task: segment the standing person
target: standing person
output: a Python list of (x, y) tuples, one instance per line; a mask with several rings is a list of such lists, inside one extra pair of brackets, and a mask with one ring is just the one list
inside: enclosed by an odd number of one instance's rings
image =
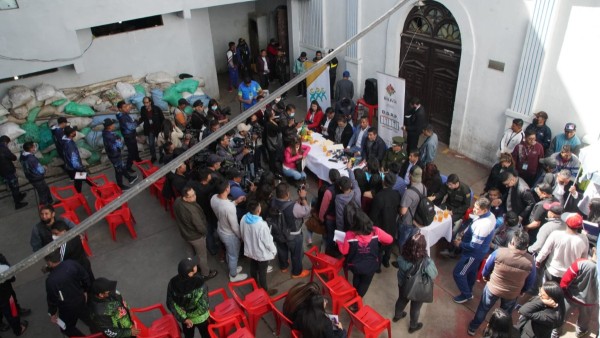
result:
[(195, 335), (195, 328), (197, 328), (202, 338), (210, 338), (208, 328), (210, 312), (208, 288), (203, 277), (198, 273), (197, 264), (193, 258), (185, 258), (178, 263), (178, 274), (170, 279), (167, 290), (167, 307), (181, 325), (183, 333), (185, 338), (193, 338)]
[(552, 281), (544, 283), (540, 289), (538, 296), (531, 299), (519, 309), (520, 316), (518, 326), (520, 334), (522, 338), (551, 337), (553, 329), (559, 328), (563, 323), (565, 315), (564, 294), (558, 283)]
[[(334, 87), (336, 83), (337, 74), (337, 70), (339, 63), (339, 61), (336, 56), (327, 63), (329, 67), (330, 85), (330, 94), (333, 100), (334, 96)], [(331, 54), (334, 50), (335, 49), (329, 49), (327, 54)]]
[(251, 79), (249, 76), (245, 76), (243, 81), (238, 88), (238, 98), (237, 96), (238, 101), (242, 103), (242, 106), (244, 111), (248, 109), (258, 102), (256, 100), (258, 96), (263, 94), (263, 90), (259, 84)]
[[(305, 67), (305, 63), (307, 59), (307, 55), (306, 52), (301, 52), (300, 56), (297, 60), (296, 58), (294, 65), (293, 72), (295, 76), (299, 76), (306, 71)], [(297, 96), (300, 97), (306, 97), (306, 79), (305, 79), (298, 83), (297, 88)]]
[(550, 145), (552, 137), (552, 133), (550, 128), (546, 124), (548, 119), (548, 115), (545, 111), (540, 111), (534, 114), (534, 118), (531, 124), (529, 124), (525, 130), (526, 134), (529, 131), (534, 131), (536, 135), (536, 139), (543, 147), (545, 152), (547, 151)]
[(427, 124), (427, 116), (424, 108), (421, 104), (420, 98), (415, 97), (411, 99), (409, 104), (410, 108), (411, 108), (404, 117), (404, 125), (402, 128), (406, 135), (407, 150), (410, 151), (418, 149), (419, 136)]
[(17, 158), (9, 149), (7, 145), (11, 141), (9, 137), (3, 134), (0, 138), (0, 177), (2, 177), (7, 186), (11, 191), (12, 196), (15, 206), (15, 210), (21, 209), (29, 204), (22, 201), (26, 196), (26, 192), (20, 192), (18, 180), (16, 173), (16, 168), (12, 162), (17, 160)]
[(570, 145), (571, 149), (574, 154), (578, 155), (582, 142), (576, 134), (576, 125), (573, 123), (567, 123), (564, 129), (564, 133), (558, 135), (553, 138), (547, 150), (546, 156), (556, 153), (560, 152), (564, 145)]
[[(77, 236), (72, 239), (62, 244), (60, 248), (61, 260), (64, 261), (69, 259), (78, 262), (87, 272), (91, 282), (95, 280), (93, 272), (91, 268), (91, 264), (86, 254), (79, 236)], [(71, 229), (64, 221), (59, 220), (54, 222), (51, 227), (52, 239), (55, 240), (66, 234), (67, 231)]]
[(128, 104), (123, 101), (120, 101), (116, 104), (119, 111), (116, 115), (117, 119), (119, 122), (120, 130), (124, 140), (125, 145), (128, 151), (126, 167), (127, 172), (131, 173), (135, 173), (132, 167), (134, 161), (141, 161), (137, 145), (136, 134), (136, 129), (140, 122), (140, 120), (136, 121), (131, 117), (130, 112), (133, 105)]
[(405, 191), (401, 199), (399, 217), (399, 226), (397, 239), (400, 250), (408, 238), (414, 234), (417, 226), (422, 226), (414, 218), (420, 200), (420, 196), (427, 196), (427, 189), (422, 183), (422, 169), (416, 165), (411, 168), (409, 175), (410, 175), (410, 188)]
[(345, 214), (346, 205), (352, 204), (353, 209), (360, 209), (362, 193), (354, 174), (351, 161), (346, 164), (346, 169), (348, 177), (340, 177), (336, 182), (337, 190), (338, 192), (335, 197), (335, 211), (336, 229), (340, 231), (346, 231), (350, 225), (348, 222), (354, 221), (351, 219), (346, 219)]
[(566, 228), (566, 224), (561, 220), (561, 216), (564, 211), (562, 205), (558, 202), (551, 202), (553, 203), (544, 204), (543, 207), (547, 212), (547, 217), (545, 223), (541, 226), (536, 239), (533, 243), (529, 246), (528, 251), (533, 254), (537, 254), (542, 248), (545, 242), (551, 233), (559, 230), (564, 231)]
[(264, 289), (271, 296), (277, 294), (277, 289), (269, 289), (267, 282), (268, 262), (274, 258), (277, 252), (269, 226), (260, 215), (262, 211), (260, 202), (256, 200), (250, 200), (247, 204), (248, 213), (243, 216), (240, 225), (240, 229), (244, 246), (244, 255), (250, 259), (250, 276), (256, 280), (259, 287)]
[(279, 43), (273, 38), (271, 38), (269, 44), (268, 44), (266, 49), (268, 57), (269, 66), (270, 70), (275, 68), (276, 59), (278, 55), (278, 51), (281, 47)]
[(46, 205), (41, 207), (39, 212), (40, 222), (39, 222), (33, 226), (31, 235), (30, 240), (30, 244), (34, 253), (49, 243), (53, 241), (51, 227), (56, 221), (62, 221), (71, 229), (75, 227), (74, 223), (67, 219), (62, 217), (56, 217), (55, 210), (52, 205)]
[(285, 241), (276, 241), (277, 253), (280, 270), (284, 273), (288, 272), (289, 266), (291, 261), (291, 274), (294, 279), (307, 277), (310, 273), (310, 270), (304, 270), (302, 264), (303, 251), (302, 247), (303, 243), (303, 237), (301, 228), (305, 218), (309, 217), (311, 210), (310, 205), (307, 200), (307, 190), (302, 188), (298, 190), (298, 201), (291, 201), (288, 184), (283, 182), (276, 186), (275, 197), (272, 199), (270, 212), (272, 216), (278, 216), (281, 214), (284, 220), (284, 233)]
[(360, 297), (364, 297), (371, 283), (376, 270), (380, 268), (380, 263), (379, 245), (391, 245), (394, 239), (386, 232), (374, 225), (368, 215), (359, 210), (354, 217), (354, 221), (346, 235), (343, 242), (338, 242), (339, 251), (346, 256), (345, 264), (353, 274), (353, 285)]
[[(0, 323), (3, 327), (2, 331), (7, 331), (10, 327), (16, 336), (21, 336), (27, 329), (29, 323), (25, 320), (21, 320), (21, 315), (27, 315), (31, 313), (31, 309), (23, 309), (18, 305), (15, 292), (11, 284), (17, 279), (13, 276), (0, 284), (0, 320), (3, 316), (7, 319), (8, 325)], [(0, 254), (0, 273), (3, 273), (9, 269), (10, 265), (4, 256), (5, 255)], [(16, 309), (16, 314), (13, 316), (12, 301)]]
[(461, 304), (473, 299), (472, 291), (477, 275), (478, 270), (482, 260), (489, 251), (490, 244), (494, 234), (496, 219), (494, 215), (489, 211), (490, 205), (490, 201), (485, 198), (479, 198), (475, 203), (473, 210), (474, 219), (470, 226), (466, 229), (462, 238), (456, 238), (453, 244), (463, 250), (460, 258), (454, 269), (453, 274), (454, 279), (460, 294), (453, 298), (454, 302)]
[(511, 314), (517, 302), (518, 296), (535, 285), (536, 273), (534, 262), (534, 258), (526, 252), (529, 241), (529, 236), (525, 231), (519, 230), (515, 232), (507, 248), (500, 248), (492, 253), (488, 258), (483, 270), (483, 280), (487, 282), (484, 288), (479, 305), (476, 311), (475, 316), (468, 326), (467, 332), (470, 336), (474, 336), (476, 331), (484, 320), (488, 312), (494, 305), (499, 298), (501, 301), (501, 307), (507, 314)]
[[(288, 61), (287, 56), (283, 48), (279, 47), (277, 52), (277, 56), (275, 64), (275, 72), (281, 86), (289, 81), (288, 65)], [(285, 92), (283, 96), (288, 95)]]
[(334, 95), (336, 101), (340, 101), (345, 98), (352, 100), (354, 95), (354, 87), (353, 83), (350, 79), (350, 73), (347, 69), (343, 73), (343, 79), (339, 80), (335, 86), (335, 97)]
[(50, 271), (45, 283), (47, 296), (48, 310), (51, 322), (61, 327), (61, 332), (68, 337), (85, 336), (76, 326), (78, 319), (82, 320), (88, 327), (91, 327), (91, 320), (88, 312), (86, 308), (86, 303), (87, 293), (91, 286), (90, 277), (83, 267), (75, 261), (71, 260), (62, 261), (60, 251), (56, 250), (45, 257), (45, 260), (49, 271)]
[(217, 274), (217, 270), (210, 270), (208, 263), (207, 244), (207, 220), (204, 212), (201, 207), (197, 202), (196, 193), (192, 187), (187, 186), (182, 189), (182, 195), (175, 200), (173, 207), (177, 225), (181, 235), (185, 241), (189, 243), (192, 248), (194, 253), (198, 259), (202, 278), (207, 280), (214, 278)]
[(536, 241), (535, 240), (542, 224), (542, 222), (546, 221), (547, 211), (543, 206), (553, 203), (555, 199), (552, 194), (552, 188), (546, 183), (540, 183), (534, 188), (535, 194), (539, 197), (539, 201), (533, 206), (532, 211), (528, 220), (524, 223), (524, 227), (529, 233), (531, 243)]
[(230, 282), (235, 282), (245, 280), (249, 275), (241, 273), (242, 267), (237, 265), (241, 242), (240, 241), (241, 235), (237, 215), (236, 206), (245, 201), (246, 197), (242, 196), (234, 201), (230, 201), (228, 197), (230, 190), (229, 182), (224, 180), (216, 184), (215, 194), (211, 199), (210, 204), (218, 220), (218, 227), (217, 231), (220, 238), (226, 249), (226, 255), (229, 272), (229, 278)]
[(316, 100), (313, 100), (307, 113), (305, 119), (305, 124), (308, 129), (320, 133), (321, 131), (321, 121), (324, 116), (322, 109)]
[[(412, 301), (409, 300), (403, 296), (404, 286), (408, 274), (415, 270), (415, 267), (423, 266), (422, 270), (429, 276), (432, 282), (437, 276), (438, 272), (434, 262), (427, 254), (427, 244), (425, 238), (422, 234), (418, 233), (409, 238), (402, 248), (401, 254), (397, 259), (397, 263), (399, 270), (397, 274), (399, 295), (395, 305), (395, 313), (392, 320), (396, 322), (408, 315), (404, 310), (409, 301), (410, 301), (410, 322), (408, 332), (412, 333), (423, 328), (423, 323), (419, 322), (420, 310), (424, 302)], [(420, 271), (415, 272), (420, 274)]]
[(144, 97), (143, 101), (143, 105), (140, 111), (141, 119), (142, 124), (143, 122), (144, 134), (147, 138), (150, 150), (151, 160), (153, 163), (157, 161), (156, 144), (156, 139), (158, 134), (161, 130), (164, 119), (164, 115), (160, 108), (155, 105), (150, 97)]
[(39, 198), (39, 204), (44, 205), (49, 204), (53, 204), (54, 202), (45, 179), (46, 168), (40, 164), (39, 160), (34, 155), (37, 150), (37, 146), (31, 141), (23, 143), (23, 150), (19, 158), (23, 170), (26, 177), (37, 193)]
[(438, 137), (436, 133), (434, 133), (432, 124), (428, 124), (422, 131), (423, 136), (427, 138), (424, 141), (419, 150), (420, 155), (419, 156), (420, 161), (425, 165), (426, 165), (434, 161), (437, 153), (438, 141)]
[(106, 153), (115, 170), (115, 179), (119, 187), (123, 190), (128, 190), (130, 187), (123, 184), (123, 175), (127, 178), (130, 184), (136, 183), (138, 175), (130, 175), (128, 171), (125, 168), (121, 153), (123, 146), (121, 139), (114, 133), (115, 125), (115, 120), (108, 118), (104, 120), (104, 129), (102, 133), (103, 142)]
[(196, 142), (200, 140), (200, 136), (204, 128), (208, 128), (209, 122), (208, 116), (205, 111), (204, 104), (202, 100), (198, 99), (193, 104), (193, 111), (190, 119), (190, 123), (191, 131), (193, 136), (193, 140)]
[(331, 183), (327, 184), (324, 180), (324, 184), (319, 191), (323, 195), (320, 195), (319, 216), (320, 221), (323, 222), (326, 228), (325, 243), (326, 252), (331, 255), (330, 253), (335, 252), (334, 242), (333, 240), (336, 227), (335, 214), (335, 199), (338, 192), (336, 181), (341, 177), (339, 170), (333, 168), (329, 170), (328, 176)]
[(107, 337), (135, 337), (142, 333), (140, 329), (136, 327), (133, 319), (131, 315), (131, 311), (116, 287), (117, 282), (102, 277), (95, 280), (90, 290), (90, 294), (88, 304), (89, 312), (96, 329), (100, 330)]
[(243, 76), (250, 75), (251, 67), (251, 51), (249, 47), (244, 38), (239, 37), (236, 51), (239, 74)]
[(508, 171), (516, 174), (512, 154), (508, 153), (502, 153), (499, 157), (499, 161), (492, 168), (485, 184), (484, 192), (488, 192), (491, 188), (498, 188), (503, 195), (507, 192), (507, 188), (502, 184), (501, 176), (503, 172)]
[[(374, 197), (371, 205), (370, 216), (374, 224), (379, 226), (384, 231), (389, 234), (394, 238), (397, 238), (397, 223), (396, 221), (399, 214), (401, 201), (401, 197), (399, 193), (393, 189), (397, 179), (397, 175), (392, 173), (386, 173), (383, 182), (383, 189), (377, 193)], [(380, 249), (380, 263), (387, 268), (390, 266), (390, 258), (392, 249), (392, 245), (382, 245)]]
[[(51, 129), (53, 139), (57, 152), (59, 159), (64, 159), (64, 154), (62, 144), (62, 139), (64, 135), (64, 128), (68, 125), (68, 121), (66, 117), (62, 116), (57, 119), (57, 124), (52, 126)], [(64, 167), (64, 165), (60, 167)]]
[[(74, 182), (74, 186), (77, 192), (81, 193), (83, 180), (90, 186), (94, 186), (87, 176), (87, 172), (82, 162), (77, 145), (73, 140), (77, 133), (75, 129), (67, 125), (64, 130), (65, 134), (62, 140), (63, 153), (64, 157), (63, 159), (65, 163), (64, 165), (68, 175)], [(76, 178), (76, 173), (85, 173), (85, 179)]]
[(283, 171), (284, 176), (289, 177), (297, 181), (305, 182), (306, 178), (306, 174), (302, 165), (302, 161), (306, 158), (311, 148), (307, 145), (303, 144), (296, 138), (291, 140), (291, 141), (289, 146), (285, 148), (284, 152)]
[[(187, 100), (182, 98), (178, 100), (178, 105), (171, 110), (171, 113), (173, 117), (173, 121), (174, 123), (179, 129), (184, 130), (186, 129), (188, 122), (188, 118), (186, 114), (185, 113), (185, 109), (189, 104)], [(164, 130), (164, 125), (163, 128)]]
[(524, 141), (517, 145), (513, 150), (512, 154), (515, 163), (515, 167), (518, 172), (520, 177), (524, 179), (529, 186), (533, 186), (538, 176), (539, 161), (544, 157), (544, 151), (542, 145), (536, 141), (536, 135), (534, 131), (529, 131), (526, 135)]
[(269, 79), (271, 71), (270, 66), (272, 66), (267, 59), (267, 53), (265, 49), (262, 49), (256, 61), (258, 75), (259, 77), (259, 81), (261, 88), (268, 90), (269, 86)]
[(503, 203), (506, 207), (506, 211), (513, 211), (519, 216), (519, 223), (522, 223), (529, 219), (529, 216), (535, 203), (535, 200), (527, 183), (520, 177), (519, 177), (514, 173), (510, 171), (504, 171), (501, 175), (500, 179), (504, 186), (507, 188), (508, 192), (503, 198)]
[(238, 88), (238, 60), (235, 42), (228, 42), (228, 49), (226, 53), (227, 65), (228, 69), (229, 85), (228, 92), (232, 92), (233, 90)]
[(512, 153), (516, 146), (522, 142), (525, 138), (522, 128), (524, 123), (522, 119), (517, 118), (512, 121), (511, 127), (507, 129), (504, 133), (499, 145), (497, 156), (500, 156), (501, 153)]

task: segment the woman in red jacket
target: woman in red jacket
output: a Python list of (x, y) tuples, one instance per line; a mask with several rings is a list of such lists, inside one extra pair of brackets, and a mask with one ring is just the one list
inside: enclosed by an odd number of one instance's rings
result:
[(324, 113), (316, 100), (313, 100), (305, 118), (305, 124), (309, 130), (321, 133), (321, 121), (324, 117)]
[(284, 151), (283, 172), (284, 176), (289, 177), (297, 181), (306, 181), (306, 174), (303, 170), (302, 161), (308, 154), (310, 150), (310, 146), (304, 145), (296, 138), (295, 138), (290, 141), (290, 144)]

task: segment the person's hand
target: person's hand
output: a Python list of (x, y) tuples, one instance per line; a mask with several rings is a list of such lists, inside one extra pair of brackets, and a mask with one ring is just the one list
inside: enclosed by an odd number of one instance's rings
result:
[(55, 324), (58, 322), (58, 315), (56, 314), (52, 315), (50, 317), (51, 322)]
[(558, 305), (553, 299), (548, 297), (549, 298), (540, 298), (543, 304), (547, 306), (547, 307), (554, 308), (558, 307)]
[(238, 197), (235, 201), (235, 203), (236, 205), (242, 203), (246, 200), (246, 196), (242, 196)]
[(453, 245), (456, 247), (459, 247), (461, 242), (461, 241), (460, 239), (456, 239), (453, 241)]
[(134, 336), (139, 336), (137, 335), (141, 334), (141, 330), (140, 329), (136, 327), (132, 327), (131, 330), (131, 335)]
[(305, 189), (300, 189), (298, 192), (298, 194), (301, 199), (305, 199), (307, 195), (307, 190)]
[(242, 151), (242, 154), (245, 155), (249, 154), (250, 152), (250, 150), (248, 148), (244, 147)]
[(431, 196), (427, 197), (428, 200), (431, 201), (435, 200), (435, 196)]
[(352, 167), (352, 165), (351, 161), (348, 161), (346, 164), (346, 168), (349, 169), (353, 168)]
[(576, 193), (576, 189), (575, 185), (572, 185), (569, 189), (569, 193), (573, 195)]
[(343, 330), (343, 327), (341, 322), (339, 321), (338, 321), (336, 326), (338, 326), (336, 327), (340, 330)]
[(194, 324), (192, 322), (190, 319), (186, 319), (184, 322), (184, 324), (186, 327), (187, 328), (192, 328)]
[(482, 280), (486, 282), (490, 281), (489, 280), (489, 278), (484, 276), (482, 276)]

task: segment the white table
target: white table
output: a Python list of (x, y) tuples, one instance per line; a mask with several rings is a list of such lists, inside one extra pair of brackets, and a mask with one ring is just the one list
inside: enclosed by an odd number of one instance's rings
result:
[[(430, 256), (430, 248), (438, 242), (441, 238), (445, 238), (449, 242), (451, 242), (452, 236), (452, 216), (445, 217), (440, 223), (437, 219), (437, 214), (435, 220), (428, 226), (419, 228), (421, 234), (425, 237), (427, 244), (427, 251)], [(436, 213), (442, 209), (436, 207)]]
[(333, 157), (327, 157), (323, 150), (321, 141), (326, 140), (321, 134), (313, 132), (311, 137), (318, 143), (312, 144), (308, 142), (304, 142), (304, 144), (308, 145), (312, 148), (306, 158), (306, 167), (320, 179), (329, 182), (329, 173), (330, 169), (336, 169), (340, 172), (341, 176), (348, 176), (346, 169), (345, 171), (346, 165), (341, 161), (335, 162), (329, 161)]

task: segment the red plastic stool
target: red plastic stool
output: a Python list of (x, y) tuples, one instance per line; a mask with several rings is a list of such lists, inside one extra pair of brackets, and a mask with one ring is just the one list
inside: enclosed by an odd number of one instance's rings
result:
[(355, 120), (359, 119), (358, 113), (361, 105), (367, 108), (368, 112), (368, 117), (369, 125), (373, 126), (373, 119), (376, 115), (376, 113), (378, 109), (378, 105), (371, 105), (367, 103), (364, 98), (358, 99), (356, 104), (355, 111)]

